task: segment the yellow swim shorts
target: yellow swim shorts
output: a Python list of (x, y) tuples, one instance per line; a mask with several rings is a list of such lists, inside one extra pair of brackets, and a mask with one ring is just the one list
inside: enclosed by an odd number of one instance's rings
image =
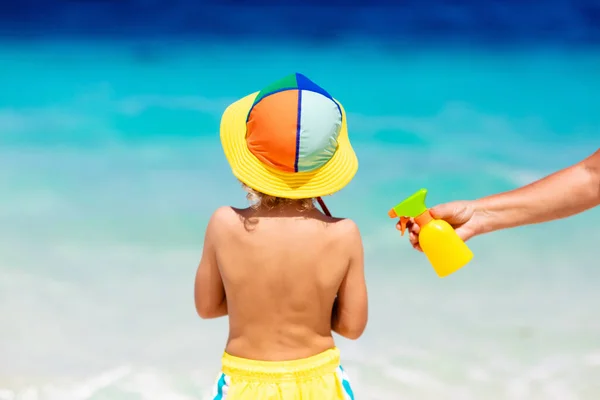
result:
[(347, 376), (340, 364), (340, 352), (336, 347), (319, 354), (308, 358), (290, 361), (276, 362), (270, 362), (251, 360), (235, 357), (225, 353), (222, 358), (222, 372), (219, 376), (214, 388), (212, 400), (354, 400), (354, 395)]

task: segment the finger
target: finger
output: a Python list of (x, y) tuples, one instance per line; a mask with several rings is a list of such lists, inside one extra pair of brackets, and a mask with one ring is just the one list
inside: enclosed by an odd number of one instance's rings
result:
[(418, 251), (422, 252), (418, 239), (418, 233), (414, 231), (416, 227), (418, 230), (418, 225), (417, 225), (413, 223), (413, 227), (412, 225), (410, 232), (409, 230), (409, 240), (413, 248)]
[(411, 234), (410, 238), (409, 239), (412, 246), (415, 249), (422, 252), (422, 250), (420, 244), (416, 235)]
[(413, 218), (412, 218), (408, 220), (406, 224), (407, 229), (410, 231), (416, 232), (417, 234), (419, 233), (421, 228), (420, 227), (414, 220)]
[(413, 222), (410, 228), (410, 231), (415, 234), (418, 235), (420, 232), (421, 228), (418, 224), (414, 223)]
[[(407, 221), (405, 227), (409, 231), (413, 229), (413, 226), (416, 224), (409, 222), (411, 221)], [(401, 221), (400, 221), (396, 223), (396, 229), (401, 230), (402, 230), (402, 225)]]
[(412, 243), (418, 243), (418, 235), (411, 231), (409, 234), (409, 239), (411, 242)]

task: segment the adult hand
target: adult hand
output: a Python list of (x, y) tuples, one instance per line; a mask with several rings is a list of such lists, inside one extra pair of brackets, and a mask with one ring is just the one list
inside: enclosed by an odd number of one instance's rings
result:
[[(444, 220), (454, 227), (458, 235), (465, 241), (476, 235), (526, 225), (546, 222), (571, 216), (600, 205), (600, 150), (578, 163), (547, 176), (520, 188), (471, 201), (455, 201), (433, 207), (430, 211), (434, 218)], [(420, 250), (419, 239), (420, 227), (412, 220), (407, 224), (411, 243), (415, 249)], [(402, 231), (400, 223), (395, 226)]]
[[(429, 210), (434, 219), (440, 219), (444, 220), (450, 224), (461, 238), (466, 241), (479, 233), (481, 219), (476, 212), (476, 208), (474, 202), (470, 201), (456, 201), (438, 205)], [(412, 245), (416, 250), (422, 251), (419, 242), (420, 227), (412, 219), (407, 225), (409, 233), (409, 238)], [(400, 222), (397, 222), (396, 229), (401, 230)]]

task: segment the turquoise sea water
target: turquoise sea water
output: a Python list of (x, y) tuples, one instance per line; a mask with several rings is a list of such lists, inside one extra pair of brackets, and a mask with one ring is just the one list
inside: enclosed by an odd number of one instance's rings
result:
[(292, 72), (302, 72), (328, 90), (346, 106), (351, 139), (360, 160), (360, 171), (349, 187), (326, 201), (334, 214), (357, 220), (365, 242), (371, 310), (370, 324), (364, 337), (355, 342), (337, 338), (358, 399), (597, 399), (600, 395), (599, 247), (600, 209), (567, 220), (491, 234), (468, 242), (476, 255), (471, 265), (447, 279), (438, 279), (422, 254), (414, 252), (387, 217), (388, 208), (421, 187), (429, 188), (429, 204), (463, 198), (473, 198), (519, 186), (582, 159), (598, 148), (600, 133), (600, 52), (523, 49), (487, 52), (470, 49), (385, 49), (366, 43), (313, 48), (299, 45), (227, 44), (146, 44), (66, 41), (0, 45), (0, 366), (0, 400), (203, 399), (217, 374), (227, 328), (227, 320), (201, 321), (195, 314), (192, 295), (194, 273), (200, 256), (204, 229), (211, 212), (220, 204), (244, 205), (244, 193), (229, 171), (218, 141), (219, 116), (228, 103)]

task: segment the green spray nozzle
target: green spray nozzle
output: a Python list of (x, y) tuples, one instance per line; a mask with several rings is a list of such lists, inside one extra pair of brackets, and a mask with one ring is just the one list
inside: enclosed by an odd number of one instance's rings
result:
[(398, 204), (388, 212), (391, 218), (404, 217), (414, 218), (419, 216), (427, 210), (425, 203), (427, 193), (427, 189), (421, 189), (403, 201)]
[(400, 217), (401, 229), (402, 236), (409, 218), (416, 218), (424, 214), (427, 210), (425, 203), (427, 193), (427, 189), (421, 189), (395, 206), (388, 213), (391, 219)]

